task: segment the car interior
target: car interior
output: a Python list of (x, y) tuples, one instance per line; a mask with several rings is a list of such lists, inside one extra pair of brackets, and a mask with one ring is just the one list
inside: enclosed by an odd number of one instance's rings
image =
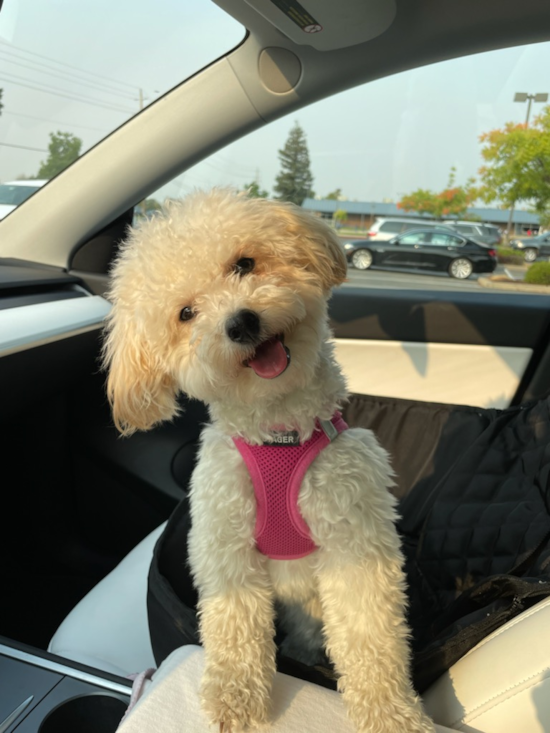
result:
[[(188, 488), (202, 425), (209, 420), (205, 405), (181, 396), (182, 413), (172, 422), (122, 440), (112, 423), (100, 361), (103, 319), (108, 312), (109, 269), (134, 217), (134, 206), (179, 174), (230, 143), (286, 115), (342, 91), (411, 69), (453, 58), (550, 40), (550, 6), (537, 0), (465, 0), (460, 5), (429, 0), (349, 0), (303, 3), (323, 31), (306, 34), (289, 9), (300, 4), (259, 0), (216, 0), (216, 4), (246, 28), (241, 43), (134, 115), (0, 221), (0, 421), (3, 439), (3, 527), (0, 536), (2, 599), (0, 613), (0, 731), (23, 733), (76, 730), (104, 733), (116, 729), (132, 688), (127, 676), (154, 665), (147, 628), (146, 591), (148, 566), (156, 539)], [(337, 357), (343, 366), (351, 393), (475, 408), (505, 408), (544, 398), (550, 392), (550, 295), (438, 289), (361, 288), (350, 282), (335, 290), (329, 305)], [(423, 693), (426, 709), (437, 723), (471, 733), (550, 732), (550, 600), (542, 600), (482, 641)], [(87, 692), (109, 692), (103, 710), (89, 706)], [(62, 702), (77, 697), (82, 703), (74, 715)]]

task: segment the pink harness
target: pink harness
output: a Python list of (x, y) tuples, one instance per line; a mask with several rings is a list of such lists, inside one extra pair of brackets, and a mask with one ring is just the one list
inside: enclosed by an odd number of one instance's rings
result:
[(251, 445), (239, 438), (234, 438), (234, 443), (244, 459), (252, 480), (257, 503), (257, 515), (255, 529), (255, 537), (258, 550), (269, 558), (281, 560), (296, 559), (309, 555), (316, 549), (307, 525), (300, 513), (297, 503), (300, 486), (307, 470), (315, 458), (337, 435), (348, 427), (339, 412), (330, 420), (317, 420), (314, 432), (310, 439), (300, 444), (296, 433), (275, 432), (272, 443), (260, 445)]

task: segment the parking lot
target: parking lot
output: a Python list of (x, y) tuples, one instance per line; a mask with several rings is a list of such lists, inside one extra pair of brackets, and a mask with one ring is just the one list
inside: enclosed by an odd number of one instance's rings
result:
[[(371, 270), (361, 271), (348, 267), (348, 275), (347, 286), (392, 289), (447, 290), (472, 291), (485, 290), (477, 281), (479, 276), (473, 274), (468, 280), (456, 280), (443, 273), (404, 272), (385, 270)], [(504, 275), (506, 270), (514, 277), (519, 279), (523, 277), (524, 270), (521, 266), (499, 265), (494, 274), (499, 275)]]

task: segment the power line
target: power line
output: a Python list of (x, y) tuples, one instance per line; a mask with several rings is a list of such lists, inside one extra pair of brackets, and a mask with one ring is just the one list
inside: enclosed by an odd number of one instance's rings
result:
[(23, 149), (41, 152), (48, 152), (48, 150), (44, 149), (42, 149), (26, 146), (4, 143), (0, 142), (0, 146), (4, 146), (9, 147)]
[(3, 50), (0, 48), (0, 58), (12, 64), (37, 72), (52, 76), (70, 82), (89, 87), (107, 94), (122, 96), (128, 99), (134, 99), (132, 95), (112, 87), (110, 90), (107, 86), (102, 86), (98, 83), (80, 78), (75, 75), (71, 78), (70, 72), (64, 72), (58, 73), (59, 70), (51, 71), (39, 65), (39, 62), (30, 61), (33, 66), (18, 60), (14, 60), (10, 58), (2, 57)]
[[(14, 81), (7, 76), (3, 71), (1, 81), (6, 81), (15, 85), (26, 87), (38, 91), (51, 94), (69, 99), (75, 101), (91, 104), (111, 110), (130, 114), (134, 114), (134, 110), (129, 110), (121, 107), (117, 107), (103, 103), (101, 101), (90, 98), (78, 97), (65, 93), (61, 90), (56, 91), (43, 88), (20, 82)], [(25, 79), (25, 77), (20, 77), (16, 75), (10, 74), (12, 77)]]
[(223, 165), (229, 165), (232, 169), (236, 168), (240, 168), (242, 172), (247, 172), (249, 176), (253, 176), (257, 174), (257, 168), (245, 165), (234, 161), (225, 157), (219, 153), (216, 153), (213, 157), (213, 162), (219, 162)]
[(139, 85), (131, 85), (127, 82), (123, 82), (92, 72), (85, 70), (55, 59), (15, 45), (2, 42), (2, 45), (22, 52), (54, 63), (84, 74), (90, 75), (110, 83), (128, 87), (133, 90)]
[[(74, 94), (77, 93), (71, 91), (53, 86), (48, 83), (43, 85), (40, 81), (36, 81), (12, 72), (8, 72), (8, 75), (13, 79), (23, 80), (25, 82), (34, 82), (42, 85), (37, 89), (45, 91), (51, 90), (52, 93), (72, 94), (75, 99)], [(80, 100), (93, 101), (91, 102), (105, 104), (102, 100), (98, 100), (78, 93)], [(2, 72), (6, 76), (6, 72)], [(106, 104), (110, 104), (108, 101)]]
[(254, 174), (248, 173), (239, 172), (235, 170), (227, 170), (226, 168), (222, 168), (218, 167), (209, 161), (202, 161), (202, 164), (212, 169), (217, 172), (227, 176), (232, 176), (244, 179), (254, 178)]
[(73, 127), (97, 131), (99, 132), (106, 133), (110, 132), (110, 130), (104, 129), (62, 121), (20, 113), (15, 112), (8, 110), (4, 110), (1, 115), (7, 114), (20, 117), (23, 117), (40, 121), (57, 124), (69, 127)]

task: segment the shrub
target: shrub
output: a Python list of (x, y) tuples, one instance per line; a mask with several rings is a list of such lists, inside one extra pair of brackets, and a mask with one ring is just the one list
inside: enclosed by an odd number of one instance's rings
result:
[(532, 265), (527, 272), (524, 279), (524, 282), (532, 284), (546, 285), (550, 286), (550, 262), (537, 262)]
[(524, 254), (512, 248), (508, 247), (497, 247), (497, 255), (499, 263), (504, 264), (523, 264), (524, 260)]

